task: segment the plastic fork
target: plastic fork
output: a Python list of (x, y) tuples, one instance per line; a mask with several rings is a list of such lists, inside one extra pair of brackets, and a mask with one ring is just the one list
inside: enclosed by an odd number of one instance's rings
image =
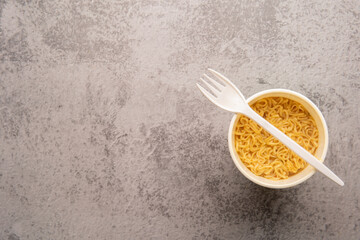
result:
[[(200, 90), (212, 103), (225, 110), (235, 113), (240, 113), (252, 119), (296, 154), (320, 172), (338, 184), (343, 186), (344, 182), (327, 167), (310, 153), (286, 135), (278, 129), (255, 112), (247, 103), (243, 95), (233, 83), (223, 75), (212, 69), (207, 69), (216, 77), (217, 81), (205, 74), (204, 73), (204, 78), (200, 78), (203, 83), (212, 92), (210, 92), (200, 85), (196, 84)], [(204, 80), (205, 77), (207, 81)]]

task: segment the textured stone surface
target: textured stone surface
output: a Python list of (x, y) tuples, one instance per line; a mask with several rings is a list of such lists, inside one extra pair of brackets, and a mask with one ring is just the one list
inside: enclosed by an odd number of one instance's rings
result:
[[(239, 3), (232, 1), (109, 1), (105, 0), (83, 1), (50, 1), (0, 0), (0, 240), (29, 239), (360, 239), (360, 143), (359, 139), (360, 63), (360, 1), (243, 1)], [(286, 88), (300, 92), (314, 101), (322, 111), (329, 125), (330, 146), (326, 162), (346, 183), (342, 189), (318, 173), (300, 186), (283, 190), (266, 189), (251, 183), (234, 166), (227, 148), (227, 129), (232, 115), (210, 104), (195, 87), (195, 83), (208, 66), (226, 74), (248, 97), (259, 91), (274, 88)]]

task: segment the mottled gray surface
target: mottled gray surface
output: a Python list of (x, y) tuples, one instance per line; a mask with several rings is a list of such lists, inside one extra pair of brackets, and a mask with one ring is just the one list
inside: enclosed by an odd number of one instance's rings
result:
[[(137, 1), (52, 1), (0, 0), (0, 239), (8, 240), (29, 239), (355, 239), (360, 239), (360, 143), (359, 139), (360, 63), (360, 1), (241, 1), (201, 1), (173, 2), (141, 0)], [(326, 162), (346, 183), (342, 188), (318, 174), (299, 186), (284, 190), (271, 190), (253, 184), (236, 169), (227, 150), (227, 129), (232, 115), (210, 104), (195, 87), (194, 83), (209, 65), (222, 72), (235, 82), (248, 97), (259, 91), (274, 88), (286, 88), (300, 92), (314, 101), (324, 114), (329, 126), (330, 146)]]

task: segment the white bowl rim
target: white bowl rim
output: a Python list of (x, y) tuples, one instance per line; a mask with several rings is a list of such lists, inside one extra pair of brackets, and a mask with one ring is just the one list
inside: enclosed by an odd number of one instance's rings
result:
[[(232, 144), (232, 138), (233, 128), (237, 117), (236, 113), (231, 120), (228, 135), (228, 144), (231, 156), (236, 166), (243, 175), (251, 181), (261, 186), (269, 188), (280, 189), (292, 187), (297, 185), (305, 181), (311, 177), (317, 170), (310, 166), (308, 166), (312, 168), (308, 174), (301, 178), (295, 181), (286, 183), (279, 185), (277, 181), (274, 180), (274, 183), (277, 182), (277, 184), (272, 184), (268, 182), (270, 181), (265, 182), (258, 180), (257, 176), (251, 172), (247, 172), (239, 162), (237, 154)], [(326, 156), (329, 142), (327, 125), (324, 117), (321, 112), (315, 104), (309, 99), (303, 95), (297, 92), (291, 90), (285, 89), (268, 89), (270, 90), (265, 90), (257, 93), (253, 95), (246, 100), (248, 103), (257, 98), (263, 95), (271, 93), (283, 93), (293, 95), (303, 100), (309, 104), (313, 108), (320, 119), (322, 123), (324, 130), (324, 149), (320, 158), (320, 161), (323, 162)]]

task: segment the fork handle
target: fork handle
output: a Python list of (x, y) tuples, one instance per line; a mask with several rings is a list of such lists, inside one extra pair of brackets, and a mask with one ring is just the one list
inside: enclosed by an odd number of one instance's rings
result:
[(316, 169), (325, 175), (338, 184), (342, 186), (345, 184), (339, 177), (337, 177), (334, 173), (315, 157), (301, 146), (286, 135), (273, 125), (263, 118), (252, 109), (250, 107), (247, 111), (242, 114), (244, 114), (256, 122), (264, 129), (290, 149), (296, 154), (311, 165)]

